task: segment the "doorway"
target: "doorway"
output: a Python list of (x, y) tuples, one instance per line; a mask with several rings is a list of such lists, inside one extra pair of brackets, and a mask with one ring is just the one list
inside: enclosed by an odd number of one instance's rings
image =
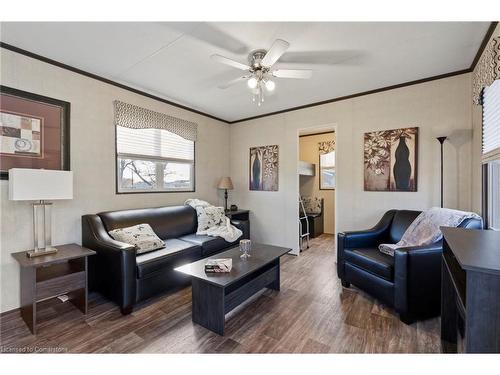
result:
[(307, 232), (310, 239), (324, 235), (335, 235), (335, 195), (336, 183), (335, 152), (336, 136), (334, 127), (318, 129), (309, 129), (299, 130), (298, 138), (298, 150), (299, 208), (298, 218), (299, 228), (299, 247), (303, 250), (307, 250)]

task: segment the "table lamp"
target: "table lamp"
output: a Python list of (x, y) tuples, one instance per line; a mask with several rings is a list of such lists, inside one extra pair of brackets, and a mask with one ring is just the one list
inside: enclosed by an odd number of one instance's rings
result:
[(52, 203), (46, 201), (50, 200), (73, 199), (73, 172), (69, 171), (36, 169), (14, 168), (9, 170), (9, 200), (18, 201), (39, 201), (32, 204), (33, 208), (33, 227), (34, 249), (27, 252), (27, 257), (34, 257), (58, 252), (56, 248), (52, 246), (51, 235)]
[(228, 209), (227, 206), (228, 194), (227, 190), (231, 190), (234, 188), (233, 185), (232, 181), (230, 177), (222, 177), (219, 182), (218, 187), (218, 189), (222, 189), (225, 190), (225, 195), (224, 193), (225, 201), (225, 211), (229, 210)]

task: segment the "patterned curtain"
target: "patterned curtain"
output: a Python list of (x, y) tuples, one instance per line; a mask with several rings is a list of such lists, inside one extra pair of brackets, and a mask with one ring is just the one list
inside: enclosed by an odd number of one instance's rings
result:
[(481, 95), (483, 88), (492, 84), (496, 79), (500, 79), (500, 37), (495, 37), (489, 42), (477, 64), (473, 79), (473, 103), (477, 105), (481, 105)]
[(335, 142), (334, 140), (330, 140), (330, 141), (319, 142), (318, 145), (319, 149), (319, 153), (322, 154), (330, 153), (330, 152), (334, 151), (335, 147)]
[(115, 125), (129, 128), (138, 129), (154, 128), (166, 130), (182, 137), (187, 140), (196, 141), (197, 137), (197, 124), (192, 122), (188, 121), (164, 114), (119, 101), (114, 101), (115, 113)]

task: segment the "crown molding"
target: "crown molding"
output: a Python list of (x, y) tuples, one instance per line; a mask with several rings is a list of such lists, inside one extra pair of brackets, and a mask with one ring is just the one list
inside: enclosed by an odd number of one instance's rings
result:
[(489, 40), (498, 24), (498, 21), (492, 21), (477, 52), (475, 57), (469, 68), (421, 79), (375, 89), (362, 92), (298, 106), (232, 121), (226, 120), (215, 116), (186, 106), (149, 93), (117, 82), (46, 57), (0, 41), (0, 47), (26, 56), (88, 77), (120, 88), (185, 110), (194, 113), (228, 124), (234, 124), (242, 122), (289, 112), (322, 105), (386, 91), (437, 80), (472, 72), (477, 64)]
[(161, 102), (194, 113), (226, 123), (230, 123), (228, 121), (209, 114), (166, 99), (149, 93), (145, 91), (134, 88), (100, 76), (66, 64), (60, 62), (35, 53), (17, 47), (0, 41), (0, 47), (23, 55), (73, 72), (114, 86)]

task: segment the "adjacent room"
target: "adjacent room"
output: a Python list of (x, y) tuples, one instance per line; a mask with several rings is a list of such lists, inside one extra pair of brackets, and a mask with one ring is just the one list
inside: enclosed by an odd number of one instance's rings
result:
[(500, 26), (493, 22), (1, 22), (0, 119), (1, 234), (0, 347), (2, 353), (164, 353), (175, 354), (324, 353), (500, 353)]

